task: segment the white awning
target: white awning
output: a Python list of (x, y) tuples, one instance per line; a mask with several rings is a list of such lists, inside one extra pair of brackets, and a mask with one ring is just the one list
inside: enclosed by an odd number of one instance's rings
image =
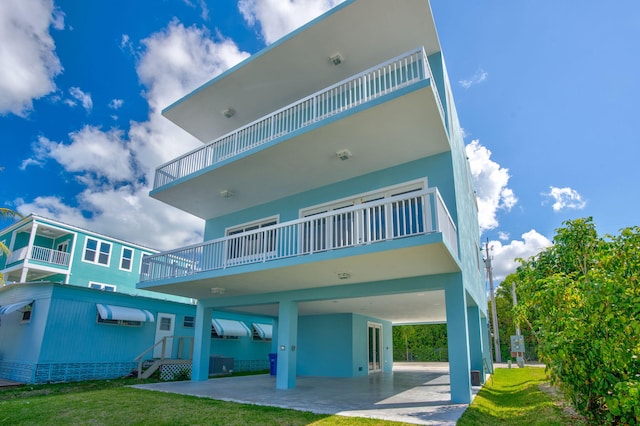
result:
[(33, 303), (33, 300), (26, 300), (28, 301), (23, 301), (7, 305), (0, 306), (0, 315), (6, 315), (21, 309), (30, 304)]
[(260, 337), (260, 338), (265, 339), (271, 339), (272, 337), (272, 324), (254, 323), (252, 324), (255, 329)]
[(110, 305), (96, 304), (100, 317), (104, 320), (116, 320), (150, 322), (154, 322), (154, 316), (150, 311), (146, 310)]
[(216, 333), (220, 336), (235, 336), (239, 337), (251, 335), (251, 331), (243, 322), (234, 320), (220, 319), (216, 319), (212, 319), (212, 324), (215, 329)]

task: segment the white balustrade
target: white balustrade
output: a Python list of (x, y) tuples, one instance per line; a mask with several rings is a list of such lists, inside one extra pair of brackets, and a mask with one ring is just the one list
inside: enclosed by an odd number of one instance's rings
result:
[(456, 227), (437, 189), (432, 189), (404, 194), (274, 225), (150, 256), (144, 258), (140, 280), (142, 282), (188, 276), (196, 273), (299, 256), (306, 256), (314, 253), (340, 249), (436, 232), (440, 232), (456, 257), (458, 253)]
[[(426, 54), (423, 48), (419, 48), (383, 63), (322, 90), (244, 126), (157, 168), (154, 183), (154, 189), (158, 188), (266, 143), (274, 139), (303, 128), (334, 115), (412, 84), (428, 79), (432, 76)], [(435, 84), (431, 84), (441, 113), (444, 114)]]

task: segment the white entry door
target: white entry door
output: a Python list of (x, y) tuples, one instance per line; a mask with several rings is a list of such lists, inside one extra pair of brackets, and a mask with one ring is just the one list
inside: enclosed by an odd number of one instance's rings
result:
[(382, 325), (377, 323), (368, 322), (368, 369), (369, 373), (376, 372), (380, 372), (382, 369)]
[[(175, 318), (175, 314), (162, 313), (158, 313), (155, 339), (155, 343), (157, 343), (165, 337), (174, 336)], [(165, 347), (164, 358), (172, 358), (172, 353), (173, 339), (167, 337)], [(153, 356), (155, 358), (160, 358), (163, 356), (162, 349), (162, 344), (158, 344), (154, 349)]]

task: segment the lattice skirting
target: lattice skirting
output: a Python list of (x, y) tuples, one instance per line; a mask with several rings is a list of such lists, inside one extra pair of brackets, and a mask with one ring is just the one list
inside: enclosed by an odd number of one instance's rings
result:
[(160, 379), (165, 381), (182, 380), (187, 380), (191, 378), (192, 367), (191, 364), (165, 364), (160, 367)]
[(0, 379), (10, 380), (22, 383), (32, 383), (33, 379), (33, 372), (35, 369), (35, 364), (20, 363), (14, 362), (0, 361)]
[(36, 365), (35, 383), (61, 382), (65, 382), (106, 379), (111, 379), (125, 376), (129, 374), (138, 367), (136, 362), (113, 362), (111, 363), (62, 363), (40, 364)]

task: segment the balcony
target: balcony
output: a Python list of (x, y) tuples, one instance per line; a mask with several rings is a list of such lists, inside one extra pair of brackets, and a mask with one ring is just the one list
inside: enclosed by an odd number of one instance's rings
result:
[[(159, 167), (156, 171), (154, 183), (154, 191), (188, 176), (225, 161), (235, 158), (248, 151), (266, 144), (271, 141), (302, 130), (338, 114), (348, 111), (409, 86), (431, 79), (432, 75), (424, 49), (420, 48), (385, 62), (322, 90), (235, 130), (209, 143)], [(444, 115), (436, 87), (432, 85), (440, 116)]]
[[(261, 264), (267, 265), (286, 259), (295, 259), (302, 263), (337, 258), (331, 252), (369, 246), (373, 249), (368, 252), (383, 252), (390, 249), (382, 244), (374, 248), (374, 244), (394, 241), (432, 234), (441, 234), (442, 252), (447, 251), (448, 261), (439, 261), (443, 256), (431, 258), (435, 263), (455, 265), (458, 255), (456, 227), (437, 189), (431, 189), (413, 192), (311, 216), (258, 229), (147, 257), (143, 261), (140, 288), (154, 287), (156, 281), (171, 280), (199, 280), (198, 274), (219, 271), (242, 273), (242, 266)], [(413, 256), (405, 256), (404, 261), (415, 263), (412, 268), (422, 268), (430, 261), (425, 259), (417, 266)], [(268, 289), (263, 278), (263, 291)]]
[(7, 262), (7, 266), (26, 259), (32, 261), (36, 261), (65, 268), (69, 266), (70, 258), (70, 254), (68, 253), (55, 250), (48, 248), (37, 246), (33, 246), (30, 255), (28, 255), (28, 247), (24, 247), (16, 250), (10, 255)]

